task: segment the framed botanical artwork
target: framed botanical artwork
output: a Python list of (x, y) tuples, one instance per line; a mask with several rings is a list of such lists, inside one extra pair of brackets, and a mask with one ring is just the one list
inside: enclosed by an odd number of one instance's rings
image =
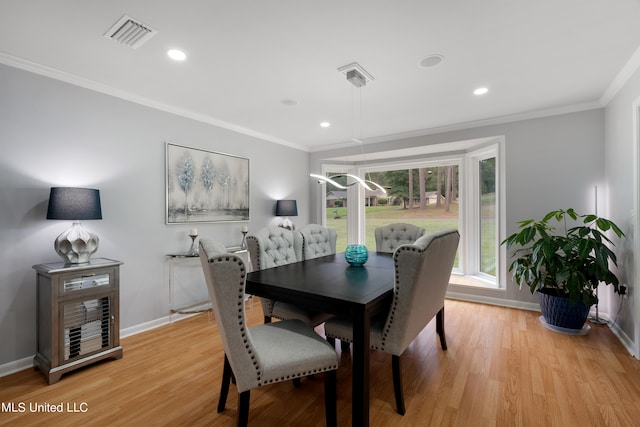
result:
[(178, 224), (206, 222), (250, 221), (249, 199), (249, 159), (231, 155), (166, 143), (166, 224)]

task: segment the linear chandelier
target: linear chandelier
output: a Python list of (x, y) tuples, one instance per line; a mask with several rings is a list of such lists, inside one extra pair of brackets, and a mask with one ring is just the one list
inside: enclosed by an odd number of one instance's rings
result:
[[(318, 179), (318, 184), (330, 184), (340, 189), (346, 189), (351, 186), (358, 184), (370, 191), (374, 191), (369, 184), (386, 194), (388, 193), (382, 186), (375, 182), (363, 179), (355, 175), (347, 173), (342, 173), (330, 176), (329, 177), (311, 173), (310, 177)], [(338, 71), (344, 74), (349, 82), (359, 89), (375, 79), (355, 61), (354, 63), (338, 68)], [(364, 155), (364, 151), (362, 141), (354, 137), (352, 131), (352, 141), (359, 143)], [(347, 182), (346, 186), (335, 181), (336, 178), (343, 178), (347, 178)], [(349, 184), (349, 177), (354, 181)], [(360, 122), (361, 120), (361, 110), (360, 112)], [(360, 97), (360, 105), (361, 103), (361, 95)]]
[[(339, 174), (327, 177), (322, 175), (315, 174), (311, 173), (310, 176), (318, 179), (318, 183), (320, 184), (324, 182), (332, 185), (340, 189), (346, 189), (350, 186), (358, 184), (362, 185), (366, 189), (370, 191), (375, 191), (368, 184), (372, 185), (386, 194), (387, 192), (382, 186), (370, 180), (364, 180), (359, 177), (355, 175), (346, 173), (342, 174)], [(336, 178), (340, 178), (343, 177), (352, 178), (355, 182), (345, 184), (346, 186), (339, 183), (334, 180)]]

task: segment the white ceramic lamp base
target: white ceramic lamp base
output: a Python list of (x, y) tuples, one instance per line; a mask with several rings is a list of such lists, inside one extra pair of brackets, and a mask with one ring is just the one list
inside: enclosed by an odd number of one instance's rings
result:
[(279, 226), (280, 227), (290, 230), (294, 230), (295, 227), (294, 226), (293, 222), (287, 217), (286, 216)]
[(72, 227), (67, 230), (58, 236), (54, 244), (55, 251), (64, 259), (67, 264), (79, 264), (88, 263), (92, 254), (96, 252), (98, 248), (99, 240), (97, 235), (88, 231), (79, 221), (73, 223)]

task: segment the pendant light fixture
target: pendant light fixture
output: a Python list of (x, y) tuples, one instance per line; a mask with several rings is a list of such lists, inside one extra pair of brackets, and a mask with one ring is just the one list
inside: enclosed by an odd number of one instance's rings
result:
[[(330, 184), (339, 189), (346, 189), (351, 186), (359, 184), (367, 190), (371, 191), (375, 191), (372, 186), (386, 194), (386, 190), (380, 185), (368, 179), (363, 179), (355, 175), (347, 173), (336, 174), (329, 177), (317, 174), (311, 173), (310, 177), (318, 179), (318, 184)], [(356, 88), (360, 89), (368, 83), (372, 82), (374, 78), (356, 62), (338, 68), (338, 71), (344, 74), (349, 82)], [(355, 125), (352, 117), (352, 135), (351, 140), (359, 144), (363, 155), (364, 151), (361, 139), (355, 137), (354, 131)], [(359, 91), (359, 125), (361, 125), (362, 109), (362, 97)], [(347, 184), (343, 185), (334, 180), (337, 178), (347, 178)], [(352, 87), (352, 116), (355, 109), (355, 101)]]

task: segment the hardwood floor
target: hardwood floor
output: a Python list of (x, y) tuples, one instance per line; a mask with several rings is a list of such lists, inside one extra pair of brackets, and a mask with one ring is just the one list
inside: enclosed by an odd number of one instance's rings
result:
[[(435, 321), (431, 322), (403, 355), (403, 376), (407, 413), (402, 417), (395, 412), (390, 357), (380, 352), (371, 352), (371, 425), (379, 426), (640, 426), (640, 362), (632, 358), (607, 327), (593, 327), (587, 336), (569, 336), (550, 331), (540, 325), (537, 313), (457, 301), (446, 300), (447, 351), (441, 351), (435, 332)], [(0, 415), (0, 425), (101, 426), (235, 426), (237, 394), (232, 385), (225, 412), (216, 413), (223, 357), (214, 317), (203, 314), (144, 333), (123, 339), (124, 357), (120, 360), (106, 361), (63, 376), (58, 383), (48, 386), (41, 373), (29, 369), (0, 379), (0, 401), (5, 409)], [(287, 382), (252, 390), (249, 424), (255, 426), (324, 426), (323, 383), (321, 376), (315, 379), (303, 379), (300, 389)], [(338, 425), (351, 426), (350, 385), (350, 353), (343, 352), (338, 373)], [(262, 323), (260, 303), (255, 302), (247, 310), (249, 324)], [(30, 412), (30, 405), (63, 405), (64, 413)], [(7, 404), (24, 405), (25, 412), (7, 412)]]

